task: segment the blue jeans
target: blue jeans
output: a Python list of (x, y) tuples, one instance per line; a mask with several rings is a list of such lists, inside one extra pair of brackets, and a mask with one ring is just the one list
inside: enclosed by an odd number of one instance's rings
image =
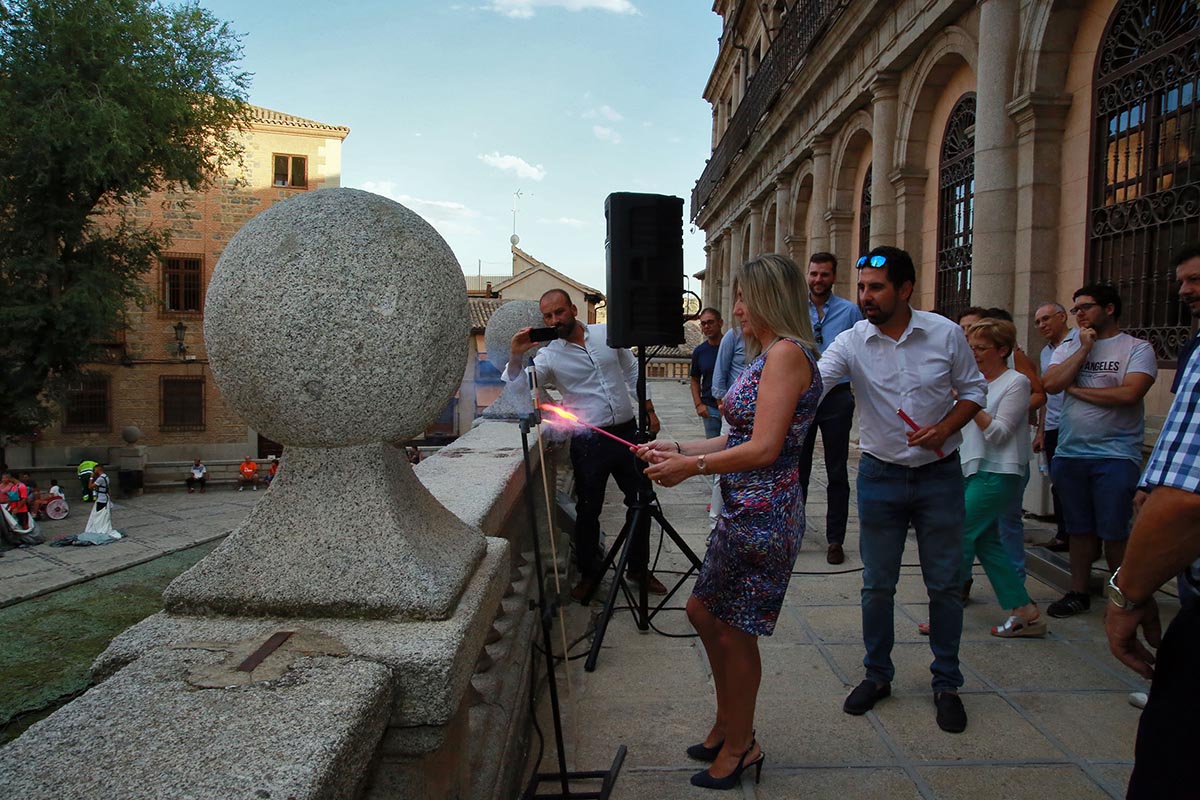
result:
[(705, 438), (715, 438), (720, 435), (721, 427), (721, 415), (718, 407), (715, 405), (706, 405), (708, 416), (701, 418), (703, 423), (705, 434)]
[(862, 611), (866, 677), (879, 683), (891, 683), (895, 672), (891, 656), (894, 640), (894, 598), (910, 521), (915, 525), (920, 564), (929, 599), (930, 644), (934, 659), (931, 665), (933, 691), (954, 690), (963, 685), (958, 656), (963, 616), (960, 574), (965, 513), (963, 476), (957, 452), (936, 462), (915, 469), (883, 462), (866, 453), (861, 457), (857, 485), (860, 520), (860, 553), (863, 563)]
[(1024, 543), (1023, 506), (1023, 497), (1030, 478), (1030, 470), (1027, 464), (1022, 475), (1019, 490), (999, 517), (998, 524), (1000, 539), (1019, 577), (1024, 580), (1026, 576), (1026, 556)]

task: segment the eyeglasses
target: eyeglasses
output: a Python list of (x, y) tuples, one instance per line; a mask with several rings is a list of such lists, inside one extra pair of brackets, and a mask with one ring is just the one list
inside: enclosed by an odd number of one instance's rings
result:
[(861, 269), (868, 266), (872, 268), (883, 268), (887, 263), (887, 257), (879, 254), (871, 256), (863, 256), (859, 258), (856, 264), (856, 269)]
[(702, 326), (710, 325), (714, 325), (718, 324), (718, 320), (709, 319), (711, 320), (702, 320), (698, 323)]
[(822, 333), (823, 321), (819, 321), (813, 326), (813, 330), (816, 344), (820, 345), (823, 344), (823, 335)]
[(996, 345), (970, 345), (971, 350), (976, 353), (981, 353), (991, 349), (995, 349)]
[(1070, 309), (1070, 313), (1074, 315), (1087, 311), (1101, 304), (1092, 302), (1090, 303), (1080, 303)]

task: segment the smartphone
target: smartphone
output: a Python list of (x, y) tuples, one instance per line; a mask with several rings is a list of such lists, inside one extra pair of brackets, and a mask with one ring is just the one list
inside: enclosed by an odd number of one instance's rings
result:
[(531, 342), (542, 342), (551, 341), (558, 338), (557, 328), (552, 327), (535, 327), (530, 330), (529, 334)]

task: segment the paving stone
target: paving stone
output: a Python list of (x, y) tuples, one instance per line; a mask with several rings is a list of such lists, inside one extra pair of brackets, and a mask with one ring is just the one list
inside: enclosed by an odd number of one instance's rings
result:
[(1109, 797), (1108, 793), (1076, 766), (1043, 766), (1027, 765), (1018, 767), (996, 766), (986, 770), (972, 767), (929, 767), (921, 769), (920, 773), (934, 791), (939, 800), (1005, 800), (1040, 797), (1058, 800), (1086, 800)]
[(916, 786), (903, 770), (895, 768), (859, 769), (835, 769), (819, 768), (780, 772), (772, 769), (773, 764), (769, 763), (764, 768), (762, 782), (750, 796), (758, 800), (795, 800), (799, 798), (823, 798), (865, 800), (915, 800), (922, 796)]
[(1002, 698), (990, 693), (963, 693), (963, 700), (969, 719), (967, 730), (958, 734), (945, 733), (937, 727), (932, 692), (922, 696), (895, 697), (878, 705), (875, 712), (887, 733), (897, 744), (906, 758), (916, 761), (939, 760), (980, 760), (999, 761), (1060, 760), (1066, 757)]
[(1013, 697), (1036, 723), (1058, 738), (1077, 755), (1092, 760), (1132, 762), (1135, 737), (1140, 711), (1129, 705), (1125, 692), (1102, 693), (1023, 694)]
[(992, 637), (992, 642), (962, 648), (961, 656), (974, 670), (998, 688), (1009, 690), (1102, 689), (1121, 690), (1127, 686), (1109, 671), (1100, 669), (1078, 654), (1070, 643), (1032, 639), (1002, 640)]

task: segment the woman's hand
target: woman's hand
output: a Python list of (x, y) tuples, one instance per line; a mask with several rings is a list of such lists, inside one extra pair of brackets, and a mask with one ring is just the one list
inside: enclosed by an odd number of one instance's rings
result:
[(637, 446), (633, 452), (639, 458), (648, 463), (653, 464), (659, 463), (667, 452), (678, 453), (676, 443), (672, 441), (660, 440), (653, 440), (653, 441)]
[(669, 487), (676, 485), (688, 478), (699, 473), (695, 466), (696, 458), (689, 456), (685, 456), (670, 450), (656, 451), (655, 460), (645, 473), (653, 482), (659, 485)]

